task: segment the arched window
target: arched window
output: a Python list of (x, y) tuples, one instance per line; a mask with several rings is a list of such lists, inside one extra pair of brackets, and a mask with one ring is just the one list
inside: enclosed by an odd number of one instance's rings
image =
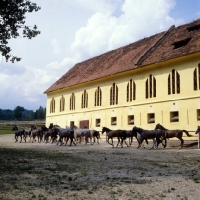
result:
[(150, 74), (145, 83), (146, 87), (146, 98), (149, 98), (156, 97), (156, 81), (155, 77)]
[(88, 106), (88, 94), (85, 89), (82, 95), (82, 101), (81, 108), (87, 108)]
[(54, 113), (55, 111), (55, 100), (56, 99), (52, 98), (50, 104), (50, 113)]
[(70, 98), (70, 110), (75, 110), (75, 94), (73, 92)]
[(200, 63), (197, 68), (196, 67), (193, 74), (193, 78), (194, 90), (200, 90)]
[(127, 102), (134, 100), (135, 100), (136, 96), (136, 85), (134, 81), (132, 81), (132, 79), (128, 82), (127, 87)]
[(102, 104), (102, 92), (100, 88), (101, 87), (98, 87), (95, 92), (95, 106), (101, 106)]
[(118, 87), (114, 82), (110, 90), (110, 105), (113, 105), (118, 104)]
[(60, 100), (60, 112), (64, 111), (65, 107), (65, 98), (62, 96)]
[(180, 76), (178, 72), (177, 72), (174, 68), (168, 76), (168, 95), (177, 93), (178, 95), (180, 92)]

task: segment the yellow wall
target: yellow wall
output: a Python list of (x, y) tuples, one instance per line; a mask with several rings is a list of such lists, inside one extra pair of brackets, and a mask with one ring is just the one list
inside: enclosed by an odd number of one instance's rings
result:
[[(138, 126), (147, 129), (154, 129), (156, 124), (159, 123), (169, 129), (185, 129), (193, 132), (200, 123), (197, 119), (197, 109), (200, 109), (200, 90), (194, 91), (193, 86), (193, 75), (194, 69), (198, 67), (200, 54), (196, 54), (189, 56), (180, 58), (157, 64), (136, 69), (123, 73), (87, 83), (72, 87), (53, 92), (47, 94), (47, 109), (46, 124), (48, 127), (50, 123), (57, 124), (63, 127), (70, 125), (70, 121), (74, 121), (75, 125), (79, 126), (79, 121), (84, 120), (89, 120), (90, 125), (89, 129), (101, 130), (103, 125), (112, 129), (123, 129), (130, 130), (134, 126)], [(168, 76), (174, 68), (180, 74), (180, 94), (174, 94), (168, 95)], [(151, 73), (156, 79), (156, 97), (146, 99), (145, 94), (145, 82)], [(136, 100), (130, 102), (126, 102), (126, 92), (127, 84), (131, 78), (136, 84)], [(113, 83), (117, 85), (119, 90), (118, 97), (118, 105), (114, 105), (110, 106), (110, 89)], [(94, 102), (95, 92), (98, 86), (102, 89), (102, 106), (94, 107)], [(84, 90), (86, 90), (88, 94), (88, 108), (81, 109), (81, 98)], [(170, 122), (170, 111), (179, 111), (179, 122)], [(70, 111), (69, 109), (70, 97), (73, 92), (75, 95), (75, 110)], [(147, 113), (155, 113), (155, 123), (149, 124), (147, 121)], [(54, 97), (56, 104), (55, 113), (50, 113), (50, 100)], [(63, 94), (65, 101), (65, 111), (61, 112), (59, 111), (60, 107), (60, 99)], [(134, 125), (128, 125), (128, 115), (134, 115)], [(111, 125), (111, 117), (117, 117), (117, 125)], [(101, 119), (101, 127), (96, 127), (96, 119)]]

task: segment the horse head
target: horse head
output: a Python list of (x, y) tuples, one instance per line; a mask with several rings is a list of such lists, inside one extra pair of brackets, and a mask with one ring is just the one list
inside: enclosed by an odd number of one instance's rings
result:
[(17, 126), (15, 125), (12, 129), (12, 131), (16, 131), (19, 130)]
[(158, 124), (160, 123), (156, 124), (155, 129), (156, 131), (156, 129), (160, 129), (160, 124)]
[(102, 127), (102, 135), (105, 131), (106, 133), (107, 128), (106, 127)]
[(200, 133), (200, 126), (197, 126), (197, 130), (196, 128), (195, 134)]
[(132, 130), (132, 133), (137, 135), (139, 132), (139, 134), (144, 131), (144, 129), (134, 126)]
[(38, 128), (34, 125), (31, 125), (31, 129), (34, 130)]

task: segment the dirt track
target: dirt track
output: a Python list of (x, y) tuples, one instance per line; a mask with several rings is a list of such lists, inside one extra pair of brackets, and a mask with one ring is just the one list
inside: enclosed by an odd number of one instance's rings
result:
[[(113, 148), (102, 140), (100, 145), (96, 144), (90, 145), (79, 144), (71, 147), (65, 146), (58, 146), (54, 144), (36, 143), (15, 143), (13, 135), (0, 136), (0, 160), (1, 164), (0, 171), (0, 199), (38, 199), (42, 200), (47, 199), (53, 200), (76, 199), (117, 199), (121, 200), (136, 199), (165, 199), (200, 200), (200, 151), (197, 147), (197, 145), (179, 150), (178, 141), (168, 141), (168, 145), (166, 149), (160, 147), (156, 150), (140, 149), (136, 149), (136, 143), (134, 140), (134, 145), (130, 147), (118, 148)], [(191, 143), (191, 140), (186, 143)]]

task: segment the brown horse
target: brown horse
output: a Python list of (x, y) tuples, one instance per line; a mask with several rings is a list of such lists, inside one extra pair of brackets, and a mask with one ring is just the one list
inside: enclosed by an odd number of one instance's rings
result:
[(157, 124), (155, 128), (156, 129), (164, 130), (165, 132), (165, 136), (167, 139), (175, 137), (177, 137), (181, 142), (180, 147), (181, 145), (180, 149), (183, 147), (184, 141), (182, 138), (183, 136), (183, 132), (186, 133), (187, 136), (190, 137), (192, 136), (187, 132), (189, 131), (176, 129), (174, 130), (169, 130), (163, 127), (162, 125), (158, 124)]
[[(141, 147), (142, 142), (143, 142), (145, 139), (147, 144), (148, 144), (147, 139), (152, 139), (153, 141), (153, 146), (150, 148), (148, 149), (157, 149), (158, 146), (161, 142), (164, 148), (166, 147), (166, 143), (165, 132), (162, 130), (145, 130), (141, 128), (134, 126), (136, 127), (133, 127), (132, 131), (134, 135), (137, 135), (138, 141), (138, 146), (137, 148)], [(165, 142), (165, 144), (163, 144), (163, 139)]]
[(15, 140), (16, 143), (18, 141), (18, 137), (20, 137), (21, 138), (20, 143), (22, 142), (22, 135), (24, 140), (25, 140), (26, 143), (26, 135), (24, 134), (25, 130), (24, 129), (20, 129), (20, 131), (16, 125), (12, 128), (12, 131), (15, 131), (15, 138), (16, 142)]
[(43, 136), (41, 129), (37, 129), (37, 127), (33, 125), (32, 127), (31, 125), (31, 129), (30, 142), (31, 140), (31, 136), (32, 138), (32, 143), (35, 141), (37, 140), (35, 138), (37, 137), (38, 138), (38, 142), (41, 142), (42, 140), (42, 134)]
[[(118, 138), (118, 142), (116, 146), (117, 148), (120, 142), (120, 138), (121, 140), (121, 147), (123, 147), (123, 141), (125, 142), (127, 146), (128, 146), (125, 140), (126, 138), (126, 131), (124, 130), (110, 130), (109, 128), (105, 127), (103, 127), (102, 130), (102, 135), (105, 131), (107, 135), (107, 140), (108, 144), (112, 145), (112, 147), (114, 147), (113, 138), (116, 137)], [(110, 140), (111, 138), (112, 142), (111, 144), (109, 140)]]

